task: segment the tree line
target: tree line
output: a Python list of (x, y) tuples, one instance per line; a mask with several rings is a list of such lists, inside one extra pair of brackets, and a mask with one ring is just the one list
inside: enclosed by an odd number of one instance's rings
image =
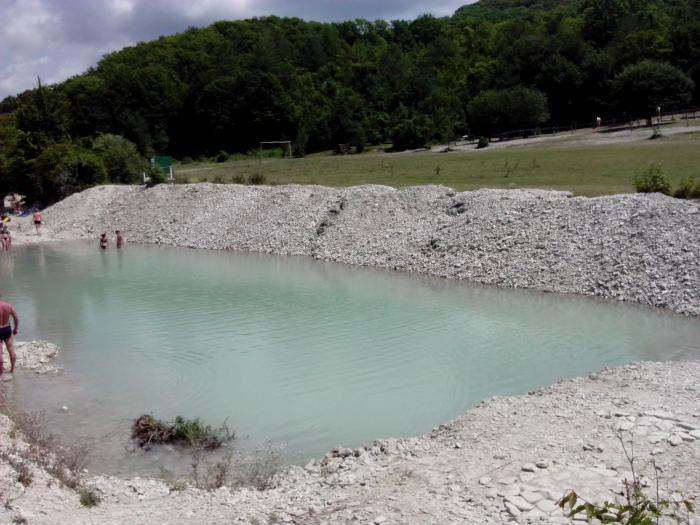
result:
[(513, 129), (543, 125), (591, 124), (597, 116), (649, 117), (658, 105), (667, 110), (700, 103), (700, 0), (484, 0), (461, 8), (449, 17), (422, 16), (412, 20), (323, 23), (275, 17), (219, 22), (105, 55), (94, 68), (54, 86), (41, 86), (0, 101), (0, 193), (17, 190), (47, 203), (100, 181), (132, 182), (140, 176), (139, 158), (161, 153), (180, 158), (252, 151), (263, 140), (291, 140), (297, 155), (351, 145), (360, 152), (369, 144), (392, 143), (395, 150), (414, 148), (466, 134), (491, 136)]

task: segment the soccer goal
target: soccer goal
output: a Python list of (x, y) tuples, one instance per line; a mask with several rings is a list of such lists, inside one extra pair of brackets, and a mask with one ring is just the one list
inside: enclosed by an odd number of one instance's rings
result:
[(260, 144), (259, 155), (260, 161), (262, 161), (264, 149), (274, 148), (278, 148), (282, 150), (284, 158), (293, 159), (291, 141), (261, 141)]

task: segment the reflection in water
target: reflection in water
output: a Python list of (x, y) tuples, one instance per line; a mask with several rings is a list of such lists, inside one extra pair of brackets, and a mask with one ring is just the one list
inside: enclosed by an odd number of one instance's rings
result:
[(0, 286), (22, 315), (23, 337), (47, 339), (64, 347), (61, 362), (67, 373), (55, 378), (37, 378), (20, 372), (12, 388), (21, 388), (24, 405), (46, 409), (56, 427), (69, 436), (99, 439), (96, 467), (112, 471), (157, 468), (142, 455), (125, 454), (130, 420), (147, 411), (165, 419), (179, 414), (217, 424), (224, 420), (253, 445), (267, 440), (286, 445), (291, 456), (301, 458), (319, 454), (335, 445), (356, 446), (380, 436), (415, 435), (454, 417), (479, 400), (492, 395), (518, 393), (564, 378), (639, 359), (666, 359), (700, 355), (700, 324), (695, 320), (633, 306), (545, 294), (471, 286), (457, 282), (315, 262), (305, 259), (148, 247), (130, 245), (126, 251), (100, 251), (91, 242), (19, 248), (0, 260)]

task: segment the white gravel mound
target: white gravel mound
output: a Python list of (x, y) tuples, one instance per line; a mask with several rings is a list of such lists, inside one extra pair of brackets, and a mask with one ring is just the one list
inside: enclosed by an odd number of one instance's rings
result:
[(129, 242), (162, 244), (196, 248), (241, 250), (284, 255), (303, 255), (345, 263), (391, 268), (503, 286), (532, 288), (554, 292), (582, 294), (637, 302), (695, 316), (700, 315), (700, 203), (670, 198), (659, 194), (629, 194), (593, 198), (573, 197), (567, 192), (536, 190), (487, 190), (459, 193), (442, 186), (412, 187), (398, 190), (383, 186), (365, 186), (342, 189), (294, 185), (273, 187), (230, 185), (196, 184), (192, 185), (161, 185), (151, 189), (129, 186), (99, 186), (74, 195), (48, 209), (45, 215), (52, 235), (57, 238), (96, 238), (103, 231), (123, 230)]

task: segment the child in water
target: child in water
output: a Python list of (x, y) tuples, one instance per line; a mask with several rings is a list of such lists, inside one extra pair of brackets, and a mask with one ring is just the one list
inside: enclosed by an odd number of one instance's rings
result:
[(108, 240), (107, 235), (106, 233), (102, 233), (100, 239), (100, 244), (99, 242), (100, 249), (106, 250), (108, 246)]

